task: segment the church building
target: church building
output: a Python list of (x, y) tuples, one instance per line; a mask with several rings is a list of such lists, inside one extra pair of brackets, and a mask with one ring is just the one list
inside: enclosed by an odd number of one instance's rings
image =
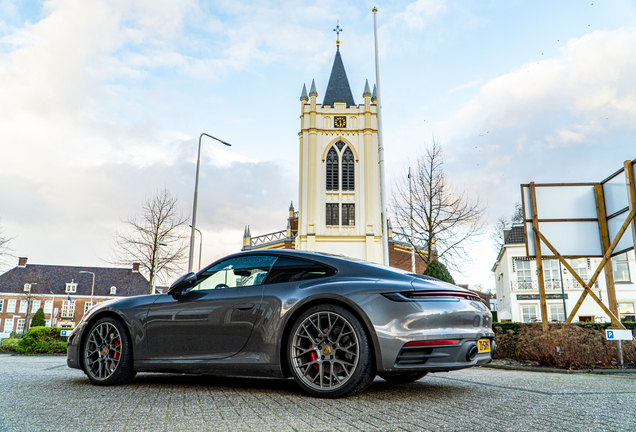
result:
[[(254, 237), (247, 226), (244, 233), (243, 251), (266, 248), (281, 248), (323, 252), (351, 257), (383, 264), (382, 232), (378, 140), (378, 129), (376, 87), (371, 90), (367, 79), (362, 93), (363, 103), (356, 105), (347, 76), (337, 40), (337, 50), (327, 87), (321, 105), (318, 101), (319, 96), (313, 79), (309, 92), (304, 84), (300, 98), (299, 165), (299, 208), (297, 213), (291, 203), (286, 230)], [(406, 235), (392, 232), (389, 224), (389, 262), (391, 266), (411, 270), (411, 247)], [(425, 269), (424, 261), (416, 256), (416, 271), (420, 273)]]

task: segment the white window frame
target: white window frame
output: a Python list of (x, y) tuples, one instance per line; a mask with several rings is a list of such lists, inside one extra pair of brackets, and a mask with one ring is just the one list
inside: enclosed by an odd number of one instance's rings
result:
[(17, 333), (23, 333), (26, 325), (26, 319), (22, 318), (19, 318), (17, 321), (15, 331)]
[(82, 313), (86, 314), (87, 311), (93, 306), (93, 302), (87, 301), (86, 301), (84, 305), (84, 312)]
[(517, 275), (517, 281), (519, 289), (531, 289), (533, 281), (532, 280), (532, 267), (530, 261), (526, 260), (516, 259), (515, 266), (515, 271)]
[[(550, 321), (560, 322), (564, 322), (566, 320), (565, 313), (563, 306), (563, 304), (559, 303), (555, 303), (557, 304), (548, 304), (549, 317)], [(553, 312), (553, 308), (558, 308), (559, 310), (555, 313)]]
[(40, 309), (41, 305), (41, 300), (37, 299), (38, 300), (34, 299), (31, 303), (31, 313), (35, 313)]
[(32, 287), (32, 284), (30, 283), (25, 283), (23, 286), (23, 291), (26, 292), (30, 292)]
[[(521, 319), (523, 323), (529, 323), (536, 322), (538, 321), (537, 306), (536, 304), (527, 304), (523, 305), (520, 305), (521, 313)], [(530, 318), (530, 314), (528, 314), (528, 320), (526, 320), (524, 310), (524, 308), (533, 308), (534, 310), (534, 321)]]
[(77, 289), (77, 283), (72, 282), (70, 283), (66, 283), (66, 288), (65, 292), (68, 293), (76, 293)]
[(117, 291), (117, 288), (115, 286), (111, 286), (110, 289), (110, 295), (116, 295)]
[(20, 301), (20, 305), (18, 313), (22, 314), (26, 314), (28, 309), (28, 301), (24, 299), (21, 299)]
[(51, 327), (51, 321), (50, 319), (46, 319), (45, 322), (45, 327)]
[(634, 316), (636, 317), (636, 306), (635, 302), (621, 302), (623, 301), (619, 302), (619, 315), (620, 319), (624, 319), (625, 315)]
[(14, 319), (12, 318), (5, 318), (4, 327), (4, 332), (8, 333), (12, 333), (14, 328)]
[(46, 300), (44, 304), (44, 313), (47, 314), (51, 314), (53, 309), (53, 300)]
[(8, 299), (7, 308), (7, 313), (15, 313), (17, 304), (17, 299)]
[(74, 318), (75, 306), (75, 300), (64, 300), (62, 305), (61, 318)]
[(4, 299), (0, 299), (0, 313), (3, 312), (4, 303)]

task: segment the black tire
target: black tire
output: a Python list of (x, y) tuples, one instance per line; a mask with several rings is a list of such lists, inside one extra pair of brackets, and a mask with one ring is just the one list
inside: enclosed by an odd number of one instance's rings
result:
[(95, 322), (91, 327), (82, 346), (81, 354), (82, 368), (89, 379), (93, 384), (102, 386), (119, 385), (130, 382), (136, 374), (133, 367), (132, 345), (124, 324), (119, 319), (112, 317), (104, 317)]
[(351, 396), (367, 388), (375, 378), (375, 371), (369, 338), (364, 327), (354, 314), (341, 306), (330, 304), (320, 304), (312, 307), (299, 316), (293, 324), (287, 343), (287, 356), (293, 377), (302, 390), (314, 397), (329, 398), (338, 398)]
[(395, 384), (402, 384), (411, 383), (416, 381), (422, 378), (427, 375), (427, 372), (415, 372), (411, 373), (401, 373), (379, 374), (382, 379), (390, 383)]

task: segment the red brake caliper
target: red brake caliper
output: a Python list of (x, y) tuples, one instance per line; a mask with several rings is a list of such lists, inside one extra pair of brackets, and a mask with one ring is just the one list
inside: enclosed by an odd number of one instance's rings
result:
[[(317, 355), (315, 351), (311, 351), (313, 352), (310, 352), (310, 358), (312, 362), (317, 360)], [(317, 370), (318, 368), (318, 364), (317, 366), (316, 364), (312, 367)], [(309, 345), (311, 346), (308, 348), (312, 349), (313, 347), (313, 345)]]
[[(115, 360), (119, 360), (120, 356), (120, 354), (119, 352), (115, 352), (113, 356), (113, 357)], [(114, 346), (116, 348), (118, 348), (120, 345), (120, 341), (118, 340), (116, 340)]]

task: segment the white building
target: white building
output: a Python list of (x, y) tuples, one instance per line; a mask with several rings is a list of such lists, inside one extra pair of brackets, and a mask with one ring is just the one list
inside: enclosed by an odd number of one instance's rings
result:
[[(495, 276), (498, 314), (498, 321), (528, 322), (541, 321), (541, 315), (536, 262), (535, 258), (528, 258), (526, 254), (524, 226), (519, 223), (508, 230), (504, 230), (504, 244), (492, 269)], [(543, 259), (543, 265), (548, 313), (550, 321), (564, 321), (572, 310), (583, 292), (582, 287), (560, 263), (557, 259)], [(634, 251), (629, 251), (613, 258), (612, 263), (615, 281), (615, 287), (621, 321), (636, 321), (636, 286), (634, 282), (636, 271)], [(573, 322), (591, 321), (596, 322), (610, 322), (609, 318), (593, 299), (587, 296), (579, 310)], [(601, 258), (580, 258), (567, 260), (583, 280), (588, 281), (600, 263)], [(593, 290), (608, 308), (604, 271), (593, 286)]]

